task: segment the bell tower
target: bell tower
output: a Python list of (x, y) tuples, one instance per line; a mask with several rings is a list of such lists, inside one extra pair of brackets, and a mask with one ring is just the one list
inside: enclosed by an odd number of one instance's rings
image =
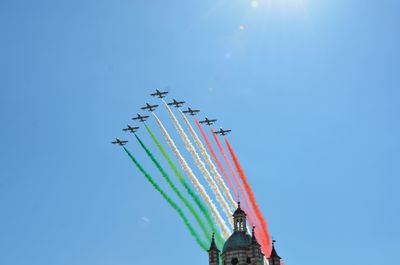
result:
[(235, 211), (233, 215), (234, 223), (234, 232), (242, 232), (247, 233), (246, 214), (241, 208), (240, 206), (240, 202), (238, 202), (238, 207), (236, 211)]

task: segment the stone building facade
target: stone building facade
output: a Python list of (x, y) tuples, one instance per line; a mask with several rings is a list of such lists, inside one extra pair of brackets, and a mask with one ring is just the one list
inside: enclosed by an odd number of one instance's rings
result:
[[(217, 247), (213, 235), (209, 252), (209, 265), (219, 265), (221, 260), (221, 265), (264, 265), (264, 255), (261, 250), (261, 246), (257, 241), (254, 231), (255, 228), (253, 227), (251, 236), (247, 230), (247, 226), (246, 213), (241, 208), (238, 202), (238, 207), (233, 215), (233, 225), (234, 229), (233, 233), (226, 241), (221, 252)], [(277, 255), (274, 244), (268, 260), (270, 265), (281, 265), (281, 258)]]

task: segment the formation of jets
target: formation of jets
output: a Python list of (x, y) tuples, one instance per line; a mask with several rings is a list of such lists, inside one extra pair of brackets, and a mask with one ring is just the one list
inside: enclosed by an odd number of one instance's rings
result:
[(213, 133), (218, 134), (224, 136), (231, 132), (231, 130), (224, 130), (223, 131), (222, 126), (219, 131), (216, 131)]
[(188, 113), (193, 116), (197, 114), (197, 113), (201, 111), (199, 110), (192, 110), (189, 106), (188, 109), (183, 111), (183, 113), (187, 114)]
[(148, 103), (145, 104), (147, 105), (141, 108), (143, 110), (147, 110), (151, 112), (155, 110), (158, 106), (159, 105), (151, 105)]
[[(166, 97), (166, 96), (170, 92), (157, 90), (149, 95), (162, 99)], [(182, 107), (183, 104), (185, 104), (185, 101), (178, 101), (174, 98), (172, 102), (166, 103), (170, 106), (173, 106), (177, 108)], [(160, 105), (152, 105), (146, 102), (146, 105), (140, 109), (145, 110), (152, 112)], [(145, 122), (150, 116), (137, 114), (137, 116), (131, 119), (141, 122)], [(188, 109), (181, 112), (193, 116), (200, 112), (200, 110), (192, 109), (189, 106)], [(202, 124), (205, 124), (209, 126), (213, 124), (218, 120), (214, 119), (208, 119), (206, 116), (205, 119), (199, 122)], [(126, 132), (135, 133), (140, 127), (132, 127), (131, 125), (127, 125), (127, 128), (121, 129)], [(231, 132), (231, 130), (225, 130), (221, 128), (217, 131), (214, 131), (214, 133), (224, 136)], [(123, 146), (129, 141), (121, 140), (117, 138), (111, 143), (118, 145)]]
[(176, 108), (177, 106), (177, 108), (182, 106), (185, 102), (186, 101), (178, 101), (175, 99), (173, 99), (173, 101), (167, 104), (170, 106), (174, 105)]
[(138, 127), (133, 127), (129, 125), (127, 125), (127, 128), (121, 129), (126, 132), (130, 131), (128, 132), (132, 133), (134, 133), (140, 128)]
[(206, 117), (205, 116), (205, 120), (199, 122), (202, 124), (204, 124), (204, 123), (209, 126), (213, 124), (218, 120), (214, 119), (209, 119)]

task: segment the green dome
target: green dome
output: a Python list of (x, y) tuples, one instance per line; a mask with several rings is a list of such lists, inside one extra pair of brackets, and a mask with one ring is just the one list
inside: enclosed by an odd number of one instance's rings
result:
[(244, 248), (246, 248), (250, 246), (252, 242), (252, 238), (251, 237), (247, 232), (239, 231), (235, 231), (227, 240), (224, 245), (223, 250), (223, 252), (230, 250)]

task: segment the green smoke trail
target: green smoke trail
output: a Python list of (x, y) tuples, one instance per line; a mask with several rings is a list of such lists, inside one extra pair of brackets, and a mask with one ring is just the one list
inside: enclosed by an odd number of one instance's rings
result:
[(157, 160), (151, 152), (145, 145), (141, 139), (135, 134), (135, 136), (141, 146), (160, 172), (174, 192), (182, 201), (195, 218), (203, 232), (206, 238), (210, 238), (210, 234), (206, 226), (199, 215), (191, 204), (184, 196), (179, 190), (173, 182), (170, 177)]
[(186, 180), (178, 169), (161, 144), (149, 127), (145, 125), (147, 131), (156, 145), (179, 180), (189, 194), (195, 202), (198, 207), (205, 217), (209, 226), (211, 230), (215, 232), (215, 234), (218, 246), (223, 246), (223, 240), (220, 233), (218, 233), (209, 210), (201, 199)]
[(201, 241), (200, 237), (192, 226), (182, 210), (161, 188), (145, 170), (133, 156), (125, 147), (123, 147), (125, 151), (139, 170), (146, 178), (152, 185), (162, 196), (169, 204), (179, 215), (191, 234), (202, 249), (207, 252), (207, 246)]

